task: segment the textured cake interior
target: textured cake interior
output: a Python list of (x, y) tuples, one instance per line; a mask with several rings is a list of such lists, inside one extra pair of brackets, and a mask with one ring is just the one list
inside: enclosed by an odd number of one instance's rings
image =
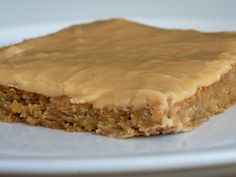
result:
[(92, 104), (72, 104), (67, 97), (47, 97), (40, 94), (26, 92), (15, 88), (0, 86), (0, 120), (7, 122), (23, 122), (32, 125), (39, 125), (57, 129), (64, 129), (68, 131), (96, 131), (96, 133), (113, 137), (124, 138), (141, 135), (162, 134), (180, 132), (190, 130), (207, 120), (209, 116), (221, 112), (226, 108), (236, 102), (236, 70), (234, 65), (232, 70), (222, 76), (219, 81), (207, 87), (203, 87), (198, 89), (195, 95), (188, 98), (171, 106), (171, 100), (169, 100), (170, 103), (167, 109), (158, 109), (158, 104), (154, 107), (145, 106), (145, 107), (137, 109), (130, 107), (111, 106), (102, 108), (103, 109), (94, 108)]

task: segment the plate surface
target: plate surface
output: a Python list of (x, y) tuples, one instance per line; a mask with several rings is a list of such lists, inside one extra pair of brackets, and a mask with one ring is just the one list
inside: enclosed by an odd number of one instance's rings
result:
[[(232, 107), (222, 114), (212, 117), (209, 122), (205, 123), (200, 127), (190, 132), (181, 134), (145, 137), (141, 137), (123, 140), (109, 138), (95, 135), (94, 133), (69, 133), (59, 130), (54, 130), (41, 127), (32, 127), (27, 125), (19, 124), (0, 123), (0, 174), (61, 174), (86, 176), (99, 175), (111, 175), (122, 176), (126, 175), (133, 176), (145, 175), (154, 176), (158, 174), (164, 176), (182, 176), (191, 174), (192, 177), (199, 175), (206, 176), (211, 176), (236, 174), (236, 107)], [(37, 37), (57, 30), (76, 22), (69, 22), (44, 24), (6, 28), (0, 29), (0, 45), (2, 46), (18, 42), (26, 38)], [(206, 31), (215, 31), (223, 29), (229, 30), (236, 29), (235, 26), (223, 25), (217, 28), (207, 26), (208, 22), (194, 23), (189, 21), (190, 27)], [(157, 22), (149, 19), (140, 19), (139, 21), (156, 26), (177, 27), (185, 28), (188, 27), (176, 19), (175, 23), (181, 25), (170, 26), (165, 24), (172, 24), (165, 20)], [(233, 23), (228, 24), (235, 25)]]

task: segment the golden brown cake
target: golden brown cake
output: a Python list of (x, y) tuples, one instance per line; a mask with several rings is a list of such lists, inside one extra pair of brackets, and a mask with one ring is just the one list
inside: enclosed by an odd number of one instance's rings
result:
[(204, 33), (192, 30), (171, 30), (152, 27), (120, 19), (108, 20), (73, 26), (55, 33), (6, 47), (0, 49), (0, 120), (8, 122), (23, 122), (33, 125), (40, 125), (52, 128), (64, 129), (68, 131), (94, 131), (99, 134), (113, 137), (122, 138), (143, 135), (174, 133), (190, 130), (207, 120), (209, 116), (221, 112), (236, 101), (236, 33), (232, 32), (210, 33)]

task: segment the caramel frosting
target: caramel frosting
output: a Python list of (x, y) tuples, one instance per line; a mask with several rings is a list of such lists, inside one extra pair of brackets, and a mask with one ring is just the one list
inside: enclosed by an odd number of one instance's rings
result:
[(220, 79), (221, 75), (229, 71), (236, 62), (236, 33), (231, 32), (211, 33), (204, 33), (193, 30), (169, 30), (152, 27), (120, 19), (113, 19), (105, 21), (99, 21), (88, 24), (76, 25), (47, 36), (25, 41), (21, 43), (0, 49), (0, 84), (13, 87), (31, 92), (39, 93), (50, 97), (63, 96), (69, 97), (72, 103), (84, 103), (89, 102), (100, 108), (107, 105), (130, 106), (144, 106), (148, 104), (157, 104), (161, 106), (167, 106), (167, 100), (171, 99), (173, 104), (186, 98), (193, 95), (199, 87), (208, 86)]

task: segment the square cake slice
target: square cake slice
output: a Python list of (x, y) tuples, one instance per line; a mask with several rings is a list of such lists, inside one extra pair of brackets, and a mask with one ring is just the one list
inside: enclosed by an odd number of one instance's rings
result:
[(70, 131), (94, 131), (99, 134), (113, 137), (122, 138), (144, 135), (174, 133), (188, 131), (198, 126), (210, 116), (223, 111), (236, 102), (236, 33), (232, 32), (210, 33), (205, 33), (192, 30), (173, 30), (156, 28), (120, 19), (101, 21), (73, 26), (49, 35), (25, 41), (21, 43), (5, 47), (0, 49), (0, 120), (7, 122), (23, 122), (33, 125), (37, 125)]

